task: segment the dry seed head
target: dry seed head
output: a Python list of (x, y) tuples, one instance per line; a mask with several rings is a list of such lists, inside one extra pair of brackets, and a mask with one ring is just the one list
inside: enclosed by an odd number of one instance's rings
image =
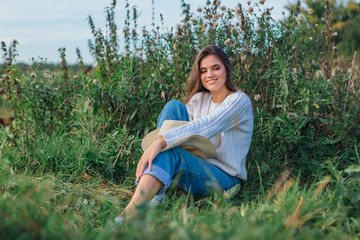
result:
[(234, 12), (236, 11), (232, 8), (231, 7), (230, 12)]
[(216, 4), (218, 6), (222, 3), (219, 1), (217, 1)]
[(240, 8), (237, 8), (236, 11), (236, 15), (240, 15), (241, 11)]
[(198, 7), (197, 10), (198, 12), (202, 12), (202, 8), (200, 7)]
[(250, 7), (247, 12), (250, 13), (254, 12), (253, 11), (253, 8), (251, 7)]
[(257, 33), (259, 33), (263, 30), (259, 27), (257, 27), (256, 30)]
[(219, 8), (223, 11), (225, 11), (226, 10), (226, 6), (222, 6)]
[(195, 18), (191, 18), (191, 22), (195, 23), (196, 21), (196, 19)]
[(127, 58), (130, 54), (129, 52), (126, 52), (125, 56), (126, 55)]
[(264, 4), (265, 2), (265, 0), (260, 0), (259, 2), (260, 4)]
[(93, 82), (95, 84), (97, 84), (97, 79), (94, 79)]
[(75, 78), (75, 80), (79, 78), (78, 75), (74, 75), (73, 78), (74, 80)]
[(218, 24), (219, 23), (214, 23), (213, 27), (216, 28), (217, 28)]
[(303, 220), (300, 217), (300, 212), (304, 204), (304, 200), (302, 196), (301, 196), (298, 204), (297, 207), (292, 215), (289, 216), (285, 224), (285, 228), (288, 229), (290, 227), (297, 227), (302, 225), (303, 224)]
[(335, 37), (339, 34), (336, 32), (335, 32), (331, 35), (334, 37)]
[(254, 94), (254, 99), (255, 101), (259, 101), (261, 97), (260, 94), (256, 94), (255, 96)]
[(219, 15), (215, 14), (213, 14), (212, 17), (215, 21), (218, 19)]
[(203, 23), (202, 28), (206, 28), (207, 26), (207, 24), (205, 23)]
[(315, 29), (319, 28), (318, 27), (318, 24), (315, 24)]
[(231, 32), (232, 33), (236, 32), (236, 29), (233, 27), (232, 26), (230, 30)]
[(164, 99), (166, 98), (166, 95), (164, 90), (162, 90), (161, 93), (161, 98)]
[(32, 72), (30, 75), (32, 78), (35, 78), (35, 73)]
[(298, 19), (298, 23), (301, 23), (303, 19), (303, 15), (300, 15)]
[(312, 14), (313, 12), (313, 10), (312, 9), (308, 9), (308, 14)]
[(247, 4), (250, 5), (251, 3), (251, 1), (247, 1)]

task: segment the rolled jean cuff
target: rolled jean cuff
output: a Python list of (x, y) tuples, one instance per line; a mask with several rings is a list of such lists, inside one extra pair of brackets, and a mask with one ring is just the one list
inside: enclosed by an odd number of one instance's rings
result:
[[(148, 174), (146, 175), (151, 175), (156, 178), (161, 182), (163, 183), (163, 185), (160, 190), (157, 194), (161, 194), (167, 190), (170, 187), (171, 183), (170, 175), (165, 171), (163, 169), (156, 165), (152, 165), (152, 168), (150, 172), (147, 165), (143, 173), (143, 175)], [(138, 185), (140, 178), (137, 178), (135, 183)]]

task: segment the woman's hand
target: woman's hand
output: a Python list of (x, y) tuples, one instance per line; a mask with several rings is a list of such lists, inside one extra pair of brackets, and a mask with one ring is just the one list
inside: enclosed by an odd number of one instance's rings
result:
[(159, 135), (157, 139), (145, 150), (143, 154), (138, 163), (136, 173), (136, 177), (139, 178), (141, 177), (147, 164), (149, 165), (149, 171), (151, 171), (152, 163), (152, 162), (155, 158), (161, 151), (161, 149), (167, 146), (167, 144), (163, 137), (164, 136)]

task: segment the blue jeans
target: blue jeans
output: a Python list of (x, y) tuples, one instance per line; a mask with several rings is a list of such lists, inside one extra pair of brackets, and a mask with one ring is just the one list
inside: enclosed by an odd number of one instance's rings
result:
[[(240, 183), (241, 180), (228, 174), (197, 156), (180, 147), (175, 147), (171, 149), (160, 153), (153, 161), (151, 171), (149, 171), (147, 166), (144, 171), (144, 174), (152, 175), (164, 184), (159, 193), (160, 194), (164, 192), (169, 187), (172, 182), (186, 191), (188, 191), (196, 197), (200, 197), (213, 190), (217, 191), (226, 190)], [(159, 117), (157, 123), (157, 128), (160, 128), (165, 120), (176, 120), (189, 121), (188, 113), (185, 105), (178, 101), (172, 100), (166, 104)]]

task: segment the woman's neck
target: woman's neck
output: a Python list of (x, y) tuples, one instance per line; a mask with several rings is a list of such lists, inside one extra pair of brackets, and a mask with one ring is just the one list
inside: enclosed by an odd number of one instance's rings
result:
[(214, 102), (215, 103), (219, 103), (223, 102), (226, 97), (232, 92), (226, 88), (221, 88), (223, 89), (220, 89), (216, 91), (212, 91), (210, 92), (212, 96), (212, 98)]

